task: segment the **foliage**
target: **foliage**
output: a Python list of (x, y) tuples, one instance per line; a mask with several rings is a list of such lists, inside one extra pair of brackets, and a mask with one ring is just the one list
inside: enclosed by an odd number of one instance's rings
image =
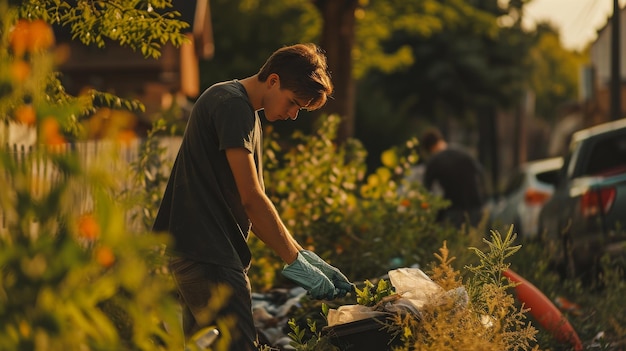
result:
[(472, 34), (487, 32), (492, 34), (497, 31), (496, 24), (487, 13), (466, 1), (461, 0), (439, 1), (430, 0), (424, 1), (407, 1), (397, 0), (391, 1), (367, 0), (357, 13), (356, 44), (353, 51), (354, 69), (354, 75), (356, 79), (364, 78), (370, 70), (376, 70), (388, 73), (399, 72), (413, 65), (422, 63), (413, 52), (410, 40), (394, 43), (393, 38), (399, 35), (406, 39), (410, 37), (417, 38), (428, 38), (448, 28), (455, 28), (471, 22)]
[(438, 262), (438, 265), (432, 265), (430, 276), (433, 281), (434, 281), (446, 291), (454, 289), (462, 286), (462, 280), (460, 272), (455, 270), (452, 265), (452, 262), (456, 260), (456, 257), (451, 257), (447, 246), (447, 242), (443, 241), (443, 245), (439, 250), (440, 253), (435, 253), (434, 255)]
[[(43, 148), (20, 159), (6, 152), (1, 153), (1, 163), (4, 170), (0, 183), (7, 190), (2, 193), (2, 212), (7, 228), (0, 236), (0, 279), (2, 283), (0, 317), (4, 321), (0, 331), (1, 349), (92, 350), (119, 349), (148, 350), (166, 350), (182, 344), (181, 334), (166, 332), (162, 323), (173, 326), (178, 323), (177, 303), (171, 294), (174, 285), (153, 267), (159, 267), (161, 253), (158, 245), (167, 241), (167, 237), (130, 232), (126, 229), (125, 211), (114, 198), (116, 182), (106, 170), (82, 167), (76, 154), (50, 153)], [(57, 173), (59, 181), (43, 182), (47, 179), (36, 179), (35, 168), (45, 166), (48, 172)], [(87, 193), (93, 197), (94, 208), (76, 205), (83, 203)]]
[[(470, 248), (479, 258), (480, 265), (475, 266), (471, 265), (466, 268), (474, 274), (473, 282), (472, 286), (479, 289), (484, 285), (489, 284), (495, 284), (498, 288), (509, 287), (510, 283), (505, 283), (506, 279), (502, 273), (509, 268), (510, 264), (504, 261), (509, 258), (518, 251), (522, 247), (519, 245), (513, 245), (517, 236), (513, 231), (511, 226), (503, 241), (501, 235), (497, 232), (492, 232), (491, 241), (484, 239), (484, 243), (488, 245), (489, 249), (486, 253), (475, 247)], [(472, 297), (476, 294), (470, 294)]]
[[(93, 42), (104, 46), (104, 36), (133, 48), (140, 47), (145, 56), (157, 57), (160, 47), (168, 41), (179, 46), (184, 36), (179, 32), (186, 24), (174, 19), (178, 15), (175, 11), (159, 15), (157, 10), (171, 6), (170, 1), (79, 1), (72, 7), (73, 2), (51, 1), (25, 1), (16, 6), (11, 6), (7, 0), (0, 0), (0, 41), (2, 49), (0, 53), (0, 118), (3, 122), (14, 121), (29, 125), (50, 117), (50, 121), (56, 121), (58, 132), (54, 136), (57, 143), (75, 140), (85, 132), (80, 121), (97, 112), (99, 108), (125, 109), (133, 112), (144, 111), (144, 105), (137, 100), (121, 98), (109, 93), (90, 90), (77, 97), (67, 94), (53, 68), (59, 63), (49, 51), (53, 47), (55, 39), (53, 31), (49, 24), (58, 24), (71, 27), (72, 34), (87, 43)], [(125, 16), (143, 17), (143, 20), (121, 20)], [(124, 26), (123, 36), (116, 36), (110, 33), (120, 32), (120, 25)]]
[(586, 62), (584, 53), (572, 52), (564, 49), (561, 45), (558, 33), (547, 25), (541, 25), (536, 32), (535, 44), (530, 48), (529, 57), (531, 64), (530, 74), (528, 78), (528, 86), (537, 95), (536, 104), (537, 115), (549, 121), (553, 121), (557, 116), (558, 108), (566, 103), (574, 101), (578, 98), (579, 80), (579, 70)]
[(384, 279), (380, 279), (376, 285), (369, 281), (370, 280), (365, 280), (363, 289), (355, 288), (356, 298), (357, 304), (365, 306), (374, 306), (384, 298), (391, 295), (395, 293), (393, 287), (388, 280)]
[[(133, 212), (124, 201), (119, 201), (124, 177), (128, 175), (128, 170), (113, 155), (101, 154), (97, 163), (85, 161), (78, 153), (76, 144), (68, 144), (82, 137), (79, 117), (92, 111), (99, 103), (132, 108), (139, 106), (104, 93), (90, 92), (88, 96), (73, 97), (66, 94), (54, 74), (55, 62), (51, 53), (54, 37), (51, 27), (42, 18), (49, 20), (43, 7), (61, 2), (41, 2), (37, 14), (27, 11), (36, 3), (24, 2), (17, 8), (2, 0), (0, 4), (0, 68), (0, 113), (4, 126), (19, 126), (35, 131), (37, 141), (29, 149), (16, 152), (4, 147), (0, 150), (0, 185), (5, 189), (0, 195), (0, 306), (0, 350), (175, 350), (184, 344), (183, 335), (174, 328), (178, 323), (178, 304), (173, 295), (173, 283), (163, 269), (163, 247), (170, 239), (165, 235), (130, 229), (127, 214)], [(1, 138), (3, 145), (8, 139), (8, 130)]]
[[(623, 300), (626, 293), (626, 280), (624, 280), (624, 266), (623, 258), (611, 258), (607, 256), (601, 259), (602, 273), (597, 284), (591, 285), (584, 285), (580, 278), (566, 278), (559, 276), (558, 270), (553, 266), (550, 260), (552, 248), (544, 245), (539, 241), (528, 241), (523, 243), (522, 250), (511, 259), (511, 268), (530, 281), (558, 306), (570, 322), (585, 345), (591, 344), (591, 340), (595, 340), (598, 349), (615, 351), (623, 348), (623, 343), (626, 337), (626, 332), (623, 327), (626, 323), (626, 315), (623, 308)], [(541, 344), (552, 349), (560, 349), (564, 345), (559, 345), (547, 332), (542, 330), (537, 337)]]
[(339, 351), (339, 349), (330, 343), (329, 339), (326, 337), (318, 330), (316, 322), (310, 319), (307, 320), (308, 331), (314, 335), (307, 339), (304, 335), (307, 335), (306, 330), (302, 328), (296, 323), (295, 319), (289, 319), (288, 324), (291, 331), (288, 335), (292, 341), (289, 345), (295, 347), (296, 351), (313, 351), (317, 350), (334, 351)]
[(150, 230), (155, 219), (168, 178), (167, 174), (172, 165), (165, 162), (165, 156), (166, 148), (160, 145), (160, 136), (165, 135), (168, 128), (165, 120), (159, 119), (154, 122), (152, 127), (148, 132), (147, 136), (140, 146), (138, 159), (130, 165), (133, 169), (132, 173), (134, 176), (133, 185), (123, 193), (132, 206), (130, 207), (138, 209), (133, 215), (135, 220), (140, 220), (142, 230)]
[(402, 327), (391, 330), (399, 330), (404, 347), (396, 350), (527, 350), (532, 349), (537, 350), (539, 346), (534, 346), (536, 330), (529, 322), (525, 324), (527, 310), (519, 309), (509, 290), (514, 285), (500, 274), (509, 267), (505, 260), (520, 248), (512, 246), (514, 237), (510, 231), (503, 239), (498, 232), (492, 232), (491, 240), (483, 240), (489, 250), (484, 252), (478, 248), (472, 248), (480, 264), (466, 266), (469, 276), (466, 282), (462, 284), (459, 273), (450, 265), (454, 261), (445, 243), (436, 256), (438, 264), (434, 264), (430, 275), (433, 281), (449, 292), (454, 292), (456, 288), (463, 287), (469, 293), (470, 299), (467, 307), (458, 302), (459, 296), (453, 294), (445, 296), (440, 301), (425, 305), (421, 311), (421, 319), (397, 316), (394, 322)]
[(167, 11), (172, 8), (172, 0), (116, 0), (102, 1), (80, 0), (76, 1), (30, 0), (22, 2), (19, 8), (21, 18), (32, 20), (41, 19), (51, 24), (58, 24), (64, 27), (69, 27), (73, 39), (77, 39), (86, 45), (95, 45), (101, 48), (105, 47), (107, 40), (117, 42), (134, 50), (140, 50), (144, 56), (158, 58), (163, 45), (169, 42), (178, 47), (186, 39), (180, 32), (190, 25), (177, 19), (181, 15), (176, 11)]
[(322, 20), (320, 14), (316, 12), (310, 0), (293, 0), (283, 1), (261, 0), (211, 0), (212, 12), (220, 14), (212, 17), (212, 25), (214, 37), (220, 39), (215, 41), (215, 55), (212, 59), (200, 62), (201, 72), (201, 87), (207, 87), (217, 82), (250, 75), (256, 72), (273, 51), (283, 46), (303, 42), (316, 42), (319, 35)]
[[(212, 76), (203, 86), (207, 86), (214, 82), (254, 72), (267, 56), (279, 46), (300, 42), (318, 41), (324, 19), (311, 0), (295, 0), (276, 2), (265, 0), (241, 0), (237, 1), (217, 0), (211, 4), (221, 14), (213, 19), (215, 37), (229, 39), (216, 42), (216, 52), (235, 53), (242, 47), (250, 48), (251, 55), (242, 56), (234, 55), (219, 55), (210, 61), (204, 62), (205, 76)], [(464, 19), (476, 20), (474, 25), (477, 29), (486, 25), (485, 16), (480, 11), (463, 1), (456, 0), (445, 3), (439, 1), (430, 0), (426, 1), (360, 1), (360, 5), (355, 14), (357, 26), (355, 31), (356, 39), (352, 60), (354, 65), (353, 74), (356, 79), (362, 78), (370, 69), (378, 69), (385, 72), (393, 72), (414, 64), (415, 60), (408, 44), (392, 50), (385, 42), (395, 33), (401, 31), (427, 37), (439, 31), (446, 25), (454, 25)], [(253, 39), (247, 34), (254, 30), (257, 34)], [(262, 23), (274, 23), (274, 26), (263, 26)], [(492, 32), (495, 23), (489, 23)]]
[[(522, 63), (520, 59), (523, 55), (523, 48), (514, 37), (522, 34), (511, 29), (498, 27), (497, 18), (504, 13), (502, 9), (484, 9), (482, 5), (473, 5), (466, 2), (448, 1), (441, 4), (439, 10), (431, 15), (441, 21), (439, 28), (427, 36), (408, 30), (396, 32), (383, 43), (390, 52), (402, 47), (408, 48), (415, 63), (402, 69), (387, 73), (379, 74), (375, 71), (366, 80), (383, 80), (378, 82), (379, 89), (384, 87), (384, 94), (394, 108), (394, 114), (398, 116), (417, 115), (433, 121), (439, 118), (455, 117), (460, 119), (473, 117), (479, 107), (487, 105), (502, 107), (517, 101), (521, 84)], [(363, 89), (363, 103), (367, 104), (369, 93)], [(454, 18), (454, 21), (443, 21), (446, 16)]]
[[(418, 160), (415, 152), (416, 140), (410, 140), (400, 147), (386, 151), (383, 155), (384, 166), (367, 175), (363, 162), (366, 152), (358, 141), (350, 140), (340, 145), (333, 143), (339, 121), (337, 115), (320, 119), (320, 126), (312, 136), (297, 132), (282, 145), (288, 149), (283, 151), (271, 129), (266, 130), (265, 161), (264, 166), (267, 191), (288, 227), (298, 241), (338, 267), (352, 279), (366, 279), (384, 274), (392, 265), (420, 263), (428, 247), (446, 235), (452, 235), (451, 231), (441, 230), (435, 231), (434, 220), (436, 211), (446, 205), (442, 200), (429, 194), (416, 182), (407, 182), (410, 167)], [(268, 281), (259, 278), (267, 274), (268, 270), (280, 268), (277, 257), (253, 238), (250, 243), (255, 257), (262, 258), (264, 266), (257, 266), (258, 262), (254, 261), (251, 271), (255, 281)]]
[[(486, 129), (480, 127), (493, 124), (487, 120), (492, 115), (486, 111), (513, 109), (519, 103), (528, 64), (527, 55), (531, 36), (516, 25), (504, 26), (501, 20), (512, 16), (518, 11), (504, 6), (506, 2), (488, 1), (437, 1), (435, 6), (430, 1), (410, 2), (398, 6), (398, 13), (388, 10), (380, 16), (373, 14), (374, 19), (389, 17), (386, 22), (405, 17), (422, 18), (430, 31), (406, 25), (390, 33), (378, 44), (387, 53), (408, 51), (406, 56), (410, 57), (410, 64), (398, 65), (392, 70), (380, 65), (372, 65), (357, 83), (356, 116), (357, 120), (355, 136), (361, 140), (370, 152), (377, 153), (400, 140), (420, 133), (430, 124), (445, 129), (452, 120), (473, 130), (479, 127), (480, 143), (488, 143), (491, 137)], [(481, 162), (489, 169), (488, 156), (482, 151), (487, 148), (494, 149), (494, 144), (479, 149)], [(376, 30), (375, 23), (358, 30), (369, 32)], [(372, 2), (372, 7), (385, 7), (377, 2)], [(376, 159), (369, 159), (367, 164), (376, 165)], [(364, 56), (375, 56), (366, 50)], [(381, 116), (386, 116), (385, 123), (381, 123)], [(407, 19), (404, 23), (414, 23)]]

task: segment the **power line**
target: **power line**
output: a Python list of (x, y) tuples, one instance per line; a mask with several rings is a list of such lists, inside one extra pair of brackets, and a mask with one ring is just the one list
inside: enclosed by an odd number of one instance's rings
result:
[[(601, 0), (589, 0), (586, 4), (581, 10), (572, 22), (567, 25), (567, 28), (574, 28), (578, 30), (574, 34), (579, 34), (583, 28), (585, 28), (591, 14), (595, 12), (598, 8), (598, 4)], [(604, 1), (608, 1), (610, 0), (602, 0)]]

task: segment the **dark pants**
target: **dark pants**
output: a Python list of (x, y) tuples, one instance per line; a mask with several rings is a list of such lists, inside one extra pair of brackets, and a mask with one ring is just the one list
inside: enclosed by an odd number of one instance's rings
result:
[[(183, 311), (183, 330), (187, 339), (199, 330), (208, 326), (217, 326), (220, 319), (236, 318), (230, 330), (219, 330), (223, 338), (229, 335), (232, 339), (229, 350), (238, 351), (248, 351), (257, 350), (256, 345), (257, 335), (252, 316), (251, 303), (251, 287), (247, 276), (245, 272), (222, 266), (195, 261), (177, 257), (171, 259), (169, 267), (177, 285)], [(215, 288), (220, 285), (227, 287), (227, 292)]]

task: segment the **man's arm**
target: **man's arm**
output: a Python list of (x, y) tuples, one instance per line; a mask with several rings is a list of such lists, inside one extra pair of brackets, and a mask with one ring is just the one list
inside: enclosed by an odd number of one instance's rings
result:
[(313, 297), (319, 299), (323, 298), (330, 299), (344, 296), (353, 289), (353, 284), (336, 268), (330, 265), (310, 251), (304, 250), (291, 235), (280, 218), (274, 206), (263, 190), (258, 180), (255, 163), (251, 154), (245, 148), (236, 148), (234, 149), (227, 149), (226, 154), (229, 164), (235, 179), (242, 203), (252, 223), (255, 233), (261, 240), (278, 254), (288, 265), (283, 268), (282, 274), (307, 289)]
[(275, 207), (263, 190), (258, 180), (256, 168), (252, 154), (247, 150), (243, 148), (226, 149), (226, 155), (232, 172), (234, 176), (241, 200), (246, 212), (252, 223), (255, 235), (278, 254), (285, 263), (292, 263), (297, 257), (298, 253), (302, 248), (291, 235), (279, 216)]

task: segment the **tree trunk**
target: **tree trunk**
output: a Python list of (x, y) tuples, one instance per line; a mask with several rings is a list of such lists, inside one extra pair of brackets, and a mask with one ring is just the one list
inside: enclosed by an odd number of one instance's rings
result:
[(343, 118), (337, 137), (340, 142), (354, 136), (355, 122), (355, 87), (352, 75), (352, 49), (354, 44), (355, 30), (355, 18), (354, 13), (358, 5), (358, 0), (318, 0), (313, 2), (319, 10), (323, 18), (323, 26), (320, 45), (326, 52), (328, 64), (335, 90), (332, 98), (327, 103), (322, 112), (330, 114), (338, 114)]

